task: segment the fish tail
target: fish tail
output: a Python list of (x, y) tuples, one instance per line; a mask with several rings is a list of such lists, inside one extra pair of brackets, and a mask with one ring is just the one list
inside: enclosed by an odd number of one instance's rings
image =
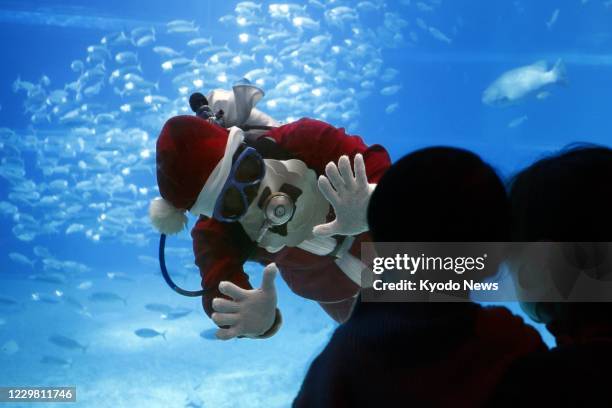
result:
[(560, 84), (567, 85), (568, 83), (567, 74), (566, 70), (565, 65), (562, 59), (558, 59), (553, 68), (552, 71), (555, 76), (556, 80), (556, 82)]
[(166, 336), (167, 330), (163, 332), (162, 331), (161, 335), (166, 342), (167, 340)]

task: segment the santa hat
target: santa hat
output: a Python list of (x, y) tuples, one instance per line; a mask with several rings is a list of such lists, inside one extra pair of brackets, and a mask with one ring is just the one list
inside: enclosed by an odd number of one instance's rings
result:
[(166, 234), (179, 233), (187, 224), (186, 210), (197, 216), (204, 215), (211, 218), (215, 203), (230, 172), (233, 156), (244, 137), (242, 130), (234, 127), (228, 130), (195, 116), (177, 116), (168, 120), (164, 126), (158, 139), (156, 153), (158, 186), (161, 196), (152, 201), (149, 208), (149, 215), (152, 223), (159, 232)]

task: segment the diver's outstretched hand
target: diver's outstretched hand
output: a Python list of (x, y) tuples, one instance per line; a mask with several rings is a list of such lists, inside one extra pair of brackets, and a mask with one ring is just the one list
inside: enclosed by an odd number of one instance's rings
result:
[(370, 197), (376, 185), (368, 183), (364, 160), (362, 154), (357, 154), (354, 159), (354, 176), (348, 156), (344, 155), (339, 159), (337, 167), (334, 162), (328, 163), (325, 169), (327, 177), (320, 175), (318, 182), (319, 188), (321, 192), (334, 208), (336, 219), (329, 223), (318, 225), (313, 228), (313, 234), (319, 236), (344, 235), (348, 236), (357, 235), (368, 230), (367, 215), (367, 209)]
[(217, 298), (213, 299), (212, 305), (214, 312), (211, 317), (218, 326), (228, 326), (225, 328), (221, 328), (216, 332), (216, 337), (222, 340), (227, 340), (238, 336), (249, 337), (259, 337), (270, 330), (275, 323), (276, 315), (277, 296), (274, 281), (278, 269), (275, 264), (271, 262), (264, 270), (261, 288), (249, 290), (241, 288), (231, 282), (224, 281), (219, 284), (219, 291), (232, 299)]

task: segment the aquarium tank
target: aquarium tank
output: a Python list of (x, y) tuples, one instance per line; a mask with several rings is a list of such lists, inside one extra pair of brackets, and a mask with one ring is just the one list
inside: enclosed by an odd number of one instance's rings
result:
[[(0, 141), (0, 387), (76, 387), (76, 407), (290, 407), (311, 362), (323, 348), (338, 325), (317, 303), (294, 294), (280, 276), (275, 279), (283, 325), (271, 338), (217, 340), (215, 324), (204, 312), (200, 298), (180, 296), (164, 282), (158, 256), (160, 234), (149, 221), (149, 202), (160, 195), (156, 175), (156, 141), (165, 122), (175, 115), (193, 115), (188, 97), (246, 82), (264, 91), (256, 107), (282, 125), (306, 117), (322, 120), (387, 149), (393, 161), (422, 146), (443, 145), (471, 149), (492, 165), (506, 180), (529, 163), (574, 142), (609, 144), (612, 139), (611, 105), (612, 101), (612, 2), (608, 0), (504, 1), (464, 0), (312, 0), (287, 3), (274, 1), (132, 1), (29, 0), (0, 2)], [(197, 219), (190, 213), (187, 228), (167, 238), (164, 258), (173, 282), (189, 290), (202, 289), (190, 232)], [(243, 267), (254, 287), (260, 287), (263, 266), (249, 261)], [(535, 325), (548, 345), (555, 344), (543, 325)], [(525, 316), (516, 302), (506, 304), (516, 314)], [(23, 400), (11, 406), (41, 406)]]

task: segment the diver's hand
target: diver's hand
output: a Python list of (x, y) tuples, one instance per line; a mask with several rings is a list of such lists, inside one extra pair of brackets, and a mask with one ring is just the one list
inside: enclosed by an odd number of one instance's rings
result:
[(318, 181), (319, 189), (333, 207), (337, 218), (329, 223), (315, 226), (312, 233), (317, 236), (344, 235), (348, 236), (357, 235), (368, 230), (367, 217), (367, 209), (370, 197), (376, 185), (368, 183), (364, 161), (362, 154), (357, 154), (354, 159), (354, 176), (348, 156), (341, 156), (337, 165), (333, 162), (328, 163), (325, 170), (327, 177), (321, 175)]
[(277, 298), (274, 281), (278, 269), (275, 264), (271, 262), (264, 270), (261, 288), (249, 290), (241, 288), (230, 282), (224, 281), (219, 284), (219, 291), (232, 299), (214, 298), (212, 304), (214, 312), (211, 317), (218, 326), (230, 326), (217, 330), (216, 337), (224, 341), (238, 336), (253, 337), (258, 337), (270, 330), (275, 323)]

